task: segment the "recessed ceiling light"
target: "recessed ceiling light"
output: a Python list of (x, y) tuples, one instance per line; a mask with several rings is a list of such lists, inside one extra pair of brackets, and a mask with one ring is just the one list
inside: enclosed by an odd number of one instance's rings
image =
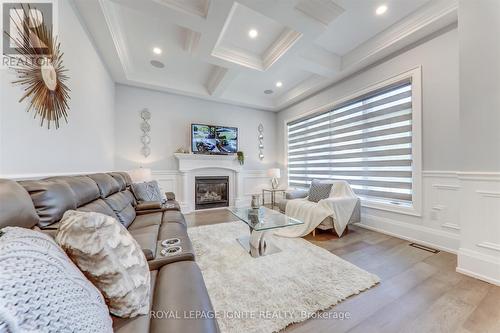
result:
[(153, 50), (154, 53), (158, 55), (160, 55), (162, 53), (162, 49), (161, 49), (158, 47), (154, 47)]
[(268, 90), (264, 90), (264, 94), (271, 94), (275, 91), (269, 89)]
[(283, 83), (281, 81), (277, 81), (279, 82), (276, 82), (276, 87), (279, 87), (277, 88), (282, 87)]
[(377, 15), (381, 15), (385, 13), (387, 11), (388, 7), (386, 5), (382, 5), (380, 6), (376, 9), (376, 13)]
[(258, 31), (255, 29), (250, 29), (248, 33), (249, 37), (253, 39), (255, 39), (258, 35)]

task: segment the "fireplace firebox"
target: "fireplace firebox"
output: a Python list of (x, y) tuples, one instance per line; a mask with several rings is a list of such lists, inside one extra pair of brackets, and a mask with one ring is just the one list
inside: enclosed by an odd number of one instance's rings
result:
[(229, 183), (229, 177), (219, 176), (205, 176), (201, 177), (195, 177), (195, 209), (204, 209), (221, 207), (225, 207), (229, 206), (229, 197), (228, 193)]

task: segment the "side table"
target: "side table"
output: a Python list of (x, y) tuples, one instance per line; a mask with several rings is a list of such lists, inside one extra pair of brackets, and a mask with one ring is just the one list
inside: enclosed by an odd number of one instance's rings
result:
[(286, 189), (263, 189), (262, 192), (262, 204), (265, 205), (265, 192), (270, 192), (271, 196), (271, 208), (274, 208), (276, 204), (276, 193), (281, 192), (283, 193), (284, 196)]

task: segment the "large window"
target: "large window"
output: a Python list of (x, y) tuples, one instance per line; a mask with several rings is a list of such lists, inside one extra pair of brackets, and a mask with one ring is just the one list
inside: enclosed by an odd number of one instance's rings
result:
[(290, 187), (308, 187), (312, 179), (338, 179), (348, 181), (358, 195), (367, 201), (400, 206), (413, 206), (414, 196), (414, 170), (412, 166), (414, 161), (412, 140), (413, 128), (412, 78), (408, 77), (383, 86), (327, 110), (304, 117), (287, 123), (288, 135), (288, 179)]

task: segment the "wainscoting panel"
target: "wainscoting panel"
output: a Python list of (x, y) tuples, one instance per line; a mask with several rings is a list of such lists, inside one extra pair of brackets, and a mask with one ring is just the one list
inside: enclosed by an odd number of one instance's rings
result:
[(461, 244), (458, 254), (458, 264), (457, 271), (495, 284), (500, 285), (500, 173), (476, 173), (468, 172), (466, 173), (458, 173), (458, 177), (461, 185), (460, 198)]
[(453, 253), (457, 253), (460, 246), (460, 235), (459, 206), (460, 184), (456, 171), (423, 171), (423, 192), (422, 215), (418, 216), (407, 215), (395, 212), (385, 211), (364, 207), (362, 211), (362, 220), (360, 226), (418, 243)]

